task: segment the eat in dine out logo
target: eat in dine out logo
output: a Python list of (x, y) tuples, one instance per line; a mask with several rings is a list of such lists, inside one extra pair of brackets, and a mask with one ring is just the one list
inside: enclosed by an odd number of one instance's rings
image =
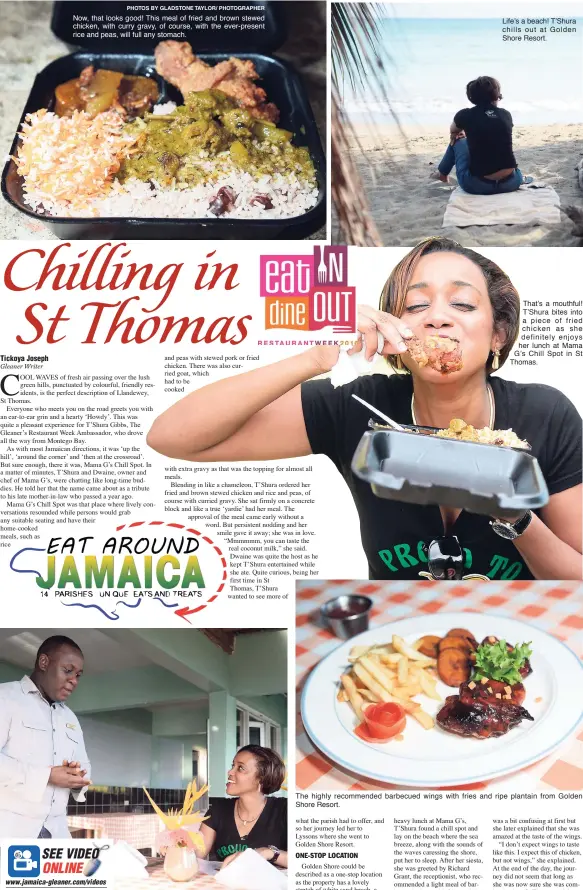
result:
[(260, 257), (260, 295), (265, 301), (265, 326), (267, 330), (277, 328), (307, 331), (318, 331), (330, 326), (335, 334), (355, 332), (356, 322), (356, 299), (355, 288), (348, 285), (348, 250), (346, 246), (315, 246), (313, 255), (268, 255)]

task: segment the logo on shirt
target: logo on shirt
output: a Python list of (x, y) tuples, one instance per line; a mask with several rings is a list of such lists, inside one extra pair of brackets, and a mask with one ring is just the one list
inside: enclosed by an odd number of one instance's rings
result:
[(486, 116), (495, 118), (497, 116), (495, 111), (491, 109), (485, 112)]
[(8, 877), (17, 878), (21, 877), (32, 878), (40, 877), (40, 848), (34, 844), (29, 846), (10, 846), (8, 850)]
[[(403, 569), (407, 570), (422, 565), (428, 565), (427, 547), (429, 542), (421, 540), (415, 545), (404, 542), (395, 544), (391, 547), (379, 550), (378, 555), (390, 572), (396, 573)], [(462, 575), (462, 580), (513, 580), (519, 577), (525, 565), (519, 560), (512, 562), (505, 556), (497, 554), (493, 554), (490, 559), (488, 570), (486, 574), (470, 574)], [(462, 547), (464, 558), (463, 568), (467, 570), (471, 568), (474, 561), (474, 555), (470, 549)], [(418, 570), (419, 576), (430, 580), (435, 578), (430, 572)], [(483, 561), (483, 555), (478, 553), (478, 558)], [(483, 568), (487, 567), (483, 563)]]
[(235, 853), (244, 851), (248, 849), (248, 845), (243, 843), (224, 845), (216, 849), (216, 853), (220, 860), (223, 860), (229, 856)]
[(348, 285), (348, 248), (344, 246), (316, 246), (312, 255), (270, 255), (260, 257), (260, 295), (265, 301), (265, 326), (267, 330), (276, 328), (306, 331), (317, 331), (331, 326), (334, 334), (351, 333), (355, 331), (356, 321), (356, 301), (355, 288)]

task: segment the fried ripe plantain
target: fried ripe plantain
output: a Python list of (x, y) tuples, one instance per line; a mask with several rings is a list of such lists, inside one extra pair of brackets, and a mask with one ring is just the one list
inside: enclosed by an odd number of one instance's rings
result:
[(477, 642), (475, 637), (471, 632), (464, 628), (454, 628), (449, 630), (447, 634), (448, 637), (460, 637), (468, 640), (473, 643), (474, 647), (477, 647)]
[(453, 687), (459, 687), (461, 683), (467, 682), (471, 674), (472, 667), (469, 657), (469, 652), (457, 647), (450, 647), (442, 650), (441, 648), (438, 656), (437, 669), (440, 679), (447, 685)]
[(439, 643), (437, 669), (440, 679), (449, 686), (459, 686), (460, 683), (468, 681), (471, 675), (475, 649), (477, 645), (475, 638), (470, 632), (463, 628), (453, 628)]
[(438, 654), (438, 647), (442, 638), (434, 635), (426, 635), (419, 640), (416, 646), (417, 651), (431, 658), (437, 658)]
[(450, 637), (446, 636), (440, 642), (438, 648), (439, 654), (447, 649), (457, 649), (468, 654), (473, 651), (471, 646), (466, 639), (458, 637)]

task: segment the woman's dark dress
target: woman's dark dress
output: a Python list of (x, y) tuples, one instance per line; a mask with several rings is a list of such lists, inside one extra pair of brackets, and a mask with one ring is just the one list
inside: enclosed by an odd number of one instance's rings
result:
[(287, 798), (268, 797), (263, 811), (246, 836), (240, 836), (236, 825), (234, 816), (236, 799), (224, 799), (218, 798), (212, 802), (207, 813), (211, 817), (204, 824), (216, 831), (216, 836), (213, 848), (219, 862), (234, 853), (250, 848), (256, 849), (263, 847), (274, 846), (286, 852), (288, 848), (287, 825)]

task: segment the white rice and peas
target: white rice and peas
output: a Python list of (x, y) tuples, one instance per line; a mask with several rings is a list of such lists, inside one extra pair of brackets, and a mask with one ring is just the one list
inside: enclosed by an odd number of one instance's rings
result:
[[(203, 150), (191, 161), (205, 173), (205, 181), (193, 186), (174, 183), (169, 187), (152, 180), (146, 182), (133, 178), (122, 183), (114, 178), (137, 137), (124, 133), (122, 120), (116, 112), (106, 110), (92, 119), (84, 112), (76, 112), (70, 117), (62, 117), (44, 109), (28, 116), (22, 128), (16, 163), (18, 172), (24, 179), (23, 200), (34, 211), (56, 217), (194, 218), (215, 217), (208, 206), (221, 188), (229, 188), (236, 196), (233, 208), (224, 214), (229, 218), (267, 219), (296, 217), (306, 212), (318, 202), (318, 187), (292, 172), (255, 176), (235, 166), (227, 150), (211, 160)], [(177, 106), (169, 101), (154, 108), (155, 114), (170, 114)], [(256, 195), (267, 196), (269, 208), (252, 200)]]

